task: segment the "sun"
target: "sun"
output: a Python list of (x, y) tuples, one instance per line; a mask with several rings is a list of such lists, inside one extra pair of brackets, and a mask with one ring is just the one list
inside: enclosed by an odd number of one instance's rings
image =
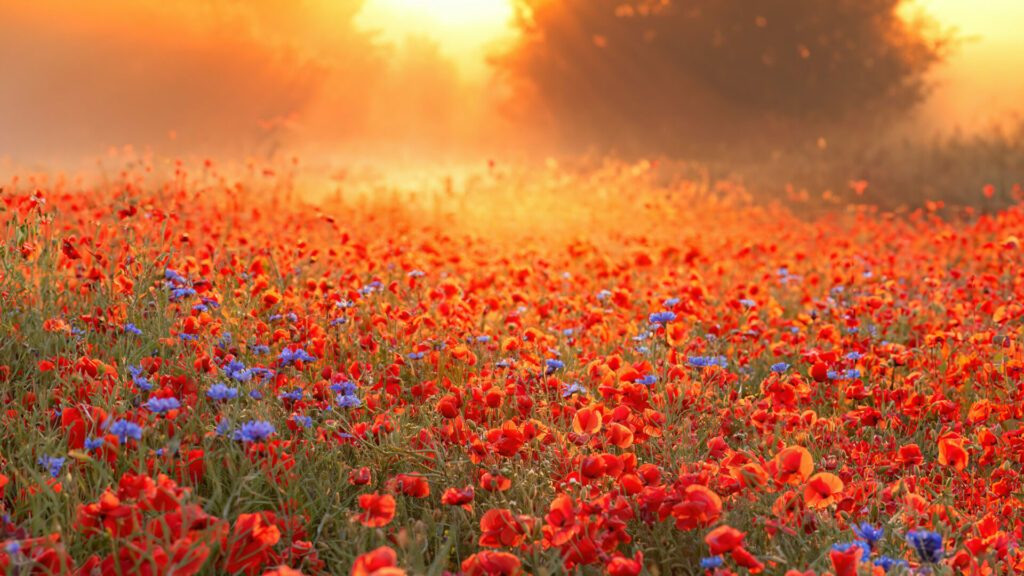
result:
[(377, 31), (390, 40), (399, 40), (408, 35), (428, 36), (437, 42), (445, 52), (469, 68), (475, 67), (482, 59), (482, 53), (486, 46), (509, 35), (512, 28), (511, 22), (514, 15), (513, 0), (368, 0), (359, 17), (360, 24), (365, 28)]

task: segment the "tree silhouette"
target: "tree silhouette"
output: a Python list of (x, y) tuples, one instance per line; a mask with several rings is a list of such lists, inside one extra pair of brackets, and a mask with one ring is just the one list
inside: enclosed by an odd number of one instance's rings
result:
[(924, 74), (941, 59), (950, 40), (920, 19), (909, 21), (900, 16), (901, 0), (634, 0), (520, 0), (517, 19), (523, 38), (511, 49), (494, 60), (516, 88), (516, 98), (529, 99), (530, 121), (556, 127), (564, 143), (576, 147), (596, 146), (621, 152), (703, 154), (744, 149), (763, 151), (766, 145), (780, 147), (810, 141), (840, 129), (851, 136), (888, 123), (920, 102), (928, 92)]

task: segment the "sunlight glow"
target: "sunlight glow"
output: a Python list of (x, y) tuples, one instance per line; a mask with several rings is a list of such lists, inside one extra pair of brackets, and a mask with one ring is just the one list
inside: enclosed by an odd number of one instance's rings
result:
[(511, 0), (368, 0), (358, 20), (365, 29), (378, 31), (386, 41), (399, 42), (406, 36), (426, 36), (437, 42), (446, 55), (454, 59), (470, 76), (479, 73), (484, 69), (485, 54), (489, 46), (511, 35), (511, 22), (514, 12)]

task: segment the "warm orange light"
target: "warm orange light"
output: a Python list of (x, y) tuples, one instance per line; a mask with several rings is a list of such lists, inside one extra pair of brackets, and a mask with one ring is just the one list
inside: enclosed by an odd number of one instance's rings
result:
[(489, 45), (511, 33), (511, 21), (514, 14), (513, 0), (368, 0), (359, 18), (362, 27), (379, 31), (387, 39), (398, 41), (409, 35), (428, 37), (437, 42), (445, 53), (465, 67), (470, 73), (477, 72), (484, 60), (484, 53)]

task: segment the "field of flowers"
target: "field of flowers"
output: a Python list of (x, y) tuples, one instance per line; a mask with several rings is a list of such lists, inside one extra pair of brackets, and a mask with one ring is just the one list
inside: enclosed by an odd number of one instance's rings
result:
[(748, 201), (737, 186), (700, 184), (660, 185), (641, 163), (574, 175), (552, 168), (531, 173), (490, 170), (457, 187), (377, 189), (373, 194), (303, 190), (280, 166), (229, 173), (211, 164), (132, 167), (89, 183), (36, 174), (9, 179), (0, 193), (0, 512), (0, 563), (6, 574), (353, 574), (750, 574), (1013, 573), (1024, 569), (1021, 465), (1024, 460), (1022, 323), (1024, 209), (943, 217), (935, 206), (896, 217), (862, 206), (811, 219)]

